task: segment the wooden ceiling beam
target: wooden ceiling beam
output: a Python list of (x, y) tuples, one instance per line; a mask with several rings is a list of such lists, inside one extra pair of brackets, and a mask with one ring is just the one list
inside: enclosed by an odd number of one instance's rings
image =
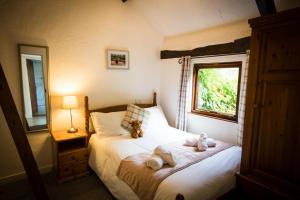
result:
[(179, 58), (183, 56), (187, 56), (198, 57), (205, 56), (228, 55), (244, 53), (249, 49), (250, 49), (250, 37), (244, 37), (246, 38), (241, 38), (236, 40), (233, 42), (221, 44), (213, 45), (202, 47), (197, 48), (190, 50), (185, 50), (181, 51), (175, 50), (165, 50), (161, 51), (160, 58), (163, 59), (175, 58)]
[(277, 13), (275, 5), (274, 0), (255, 0), (259, 11), (262, 17), (263, 16), (273, 14)]

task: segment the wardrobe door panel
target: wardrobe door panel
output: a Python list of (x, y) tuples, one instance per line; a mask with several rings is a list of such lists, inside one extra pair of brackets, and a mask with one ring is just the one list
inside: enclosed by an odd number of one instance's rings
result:
[[(299, 70), (300, 56), (299, 57), (300, 47), (300, 28), (295, 26), (292, 30), (290, 26), (283, 26), (281, 27), (277, 27), (271, 30), (266, 33), (266, 38), (265, 59), (265, 71), (271, 72), (272, 71), (279, 71), (286, 70), (284, 71), (295, 70)], [(285, 37), (281, 36), (285, 35)]]
[(255, 163), (254, 170), (259, 170), (267, 175), (276, 177), (284, 181), (288, 181), (295, 184), (299, 179), (299, 161), (298, 157), (300, 152), (300, 94), (299, 96), (300, 86), (299, 82), (278, 82), (266, 82), (262, 88), (261, 104), (260, 104), (258, 125), (257, 142), (257, 151), (253, 159)]
[(251, 199), (299, 199), (300, 193), (300, 8), (295, 9), (271, 15), (249, 20), (252, 29), (251, 46), (249, 65), (246, 106), (244, 129), (241, 172), (238, 176), (238, 188)]

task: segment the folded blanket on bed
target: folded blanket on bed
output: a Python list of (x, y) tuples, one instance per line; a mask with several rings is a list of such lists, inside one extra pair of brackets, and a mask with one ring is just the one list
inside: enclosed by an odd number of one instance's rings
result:
[(185, 145), (186, 146), (193, 147), (197, 147), (198, 141), (198, 139), (194, 137), (190, 136), (191, 137), (187, 137), (185, 140), (184, 146)]
[(208, 147), (215, 147), (216, 145), (216, 143), (214, 139), (212, 138), (207, 138), (206, 140)]
[[(186, 146), (193, 147), (197, 147), (198, 143), (199, 140), (196, 137), (190, 136), (186, 138), (185, 141), (184, 145)], [(216, 145), (216, 143), (214, 139), (212, 138), (207, 138), (206, 141), (208, 147), (215, 147)]]
[(208, 137), (206, 133), (201, 133), (199, 137), (199, 141), (198, 142), (197, 147), (199, 151), (206, 151), (207, 147), (208, 149), (207, 141), (207, 137)]
[(166, 163), (171, 166), (175, 166), (176, 164), (176, 159), (175, 155), (173, 155), (171, 151), (167, 146), (162, 146), (160, 145), (154, 149), (154, 154), (155, 154), (161, 157), (165, 163)]
[(158, 169), (162, 168), (163, 164), (164, 166), (164, 161), (160, 156), (156, 155), (153, 154), (146, 162), (147, 167), (149, 167), (153, 169), (154, 170), (158, 170)]
[(216, 147), (210, 148), (203, 152), (196, 151), (194, 147), (183, 146), (182, 143), (177, 143), (171, 144), (164, 146), (166, 148), (176, 156), (177, 160), (176, 166), (172, 167), (168, 165), (164, 165), (161, 169), (156, 171), (151, 169), (146, 166), (146, 162), (151, 158), (152, 154), (148, 153), (142, 153), (130, 156), (122, 160), (117, 173), (117, 176), (131, 187), (132, 189), (140, 199), (147, 200), (153, 199), (156, 191), (159, 185), (164, 179), (173, 174), (205, 159), (216, 154), (221, 151), (222, 151), (234, 145), (225, 143), (220, 141), (216, 141)]

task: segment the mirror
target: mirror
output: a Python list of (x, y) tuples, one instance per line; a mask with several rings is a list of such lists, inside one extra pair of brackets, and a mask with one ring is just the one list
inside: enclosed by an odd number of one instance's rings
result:
[(42, 46), (27, 45), (19, 44), (19, 55), (21, 71), (21, 77), (23, 100), (23, 126), (27, 132), (32, 132), (43, 131), (48, 130), (49, 119), (48, 92), (48, 47)]

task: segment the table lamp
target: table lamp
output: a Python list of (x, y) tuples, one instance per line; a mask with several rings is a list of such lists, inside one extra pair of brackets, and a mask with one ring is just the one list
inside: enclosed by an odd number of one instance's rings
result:
[(78, 129), (73, 126), (72, 117), (72, 109), (78, 108), (78, 101), (76, 96), (63, 96), (63, 108), (65, 109), (69, 109), (70, 111), (71, 125), (70, 129), (68, 129), (67, 133), (74, 133), (78, 131)]

